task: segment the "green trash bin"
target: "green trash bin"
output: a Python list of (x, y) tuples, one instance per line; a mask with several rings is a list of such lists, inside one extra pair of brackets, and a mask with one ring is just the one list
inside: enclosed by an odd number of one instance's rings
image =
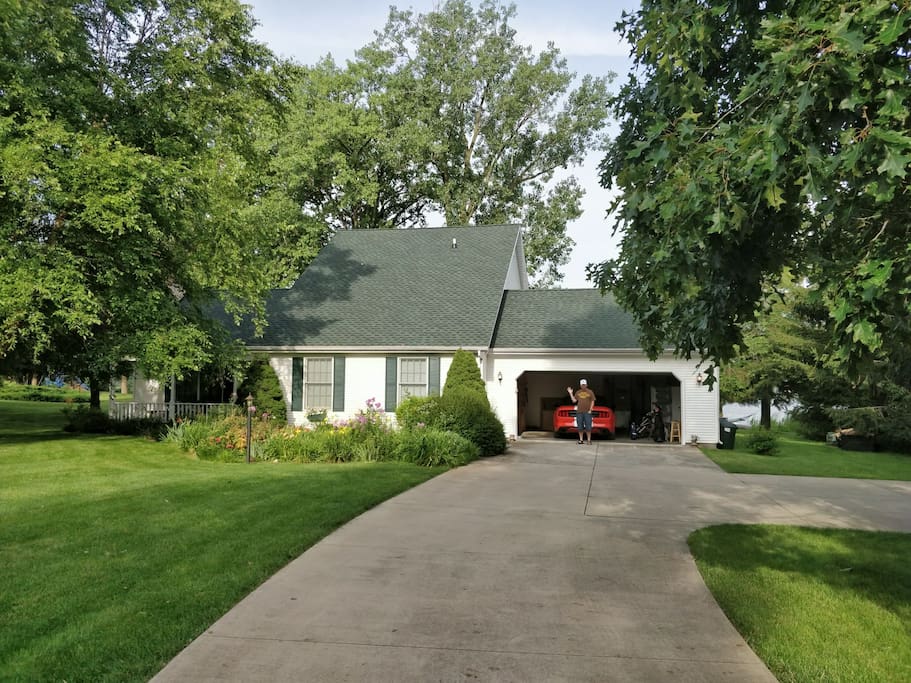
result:
[(722, 417), (720, 420), (720, 440), (717, 445), (717, 449), (727, 449), (732, 450), (735, 446), (735, 440), (737, 428), (738, 428), (736, 424)]

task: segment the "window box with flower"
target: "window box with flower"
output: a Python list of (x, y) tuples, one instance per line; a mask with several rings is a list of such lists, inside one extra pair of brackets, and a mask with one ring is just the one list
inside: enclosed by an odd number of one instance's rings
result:
[(325, 421), (328, 413), (328, 409), (312, 409), (307, 412), (307, 417), (308, 421), (316, 423)]

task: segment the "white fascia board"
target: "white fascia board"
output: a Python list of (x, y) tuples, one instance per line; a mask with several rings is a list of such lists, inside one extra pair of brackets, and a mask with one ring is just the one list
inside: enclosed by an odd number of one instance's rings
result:
[(330, 346), (258, 346), (246, 345), (247, 350), (253, 353), (270, 353), (277, 354), (300, 353), (328, 353), (349, 355), (364, 354), (374, 355), (378, 353), (453, 353), (460, 348), (471, 352), (486, 351), (488, 347), (482, 346), (367, 346), (350, 347)]
[(492, 356), (503, 355), (527, 356), (544, 355), (578, 355), (607, 354), (616, 355), (623, 354), (627, 355), (631, 353), (642, 354), (644, 353), (641, 348), (607, 348), (601, 347), (572, 349), (558, 348), (513, 348), (495, 347), (490, 352)]

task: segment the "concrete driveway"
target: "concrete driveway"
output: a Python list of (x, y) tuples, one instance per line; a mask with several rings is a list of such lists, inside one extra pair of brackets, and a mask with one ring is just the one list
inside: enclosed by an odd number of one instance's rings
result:
[(685, 542), (691, 530), (721, 522), (767, 523), (911, 531), (911, 483), (726, 474), (693, 447), (599, 442), (590, 447), (559, 440), (520, 440), (504, 455), (448, 472), (365, 513), (304, 553), (238, 604), (167, 665), (153, 681), (413, 681), (772, 682), (774, 678), (730, 624), (702, 582)]

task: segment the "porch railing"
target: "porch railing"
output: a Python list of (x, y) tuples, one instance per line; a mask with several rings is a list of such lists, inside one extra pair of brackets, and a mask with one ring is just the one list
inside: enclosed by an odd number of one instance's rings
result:
[[(153, 402), (110, 402), (108, 412), (110, 418), (117, 420), (140, 419), (157, 419), (167, 423), (171, 418), (169, 412), (170, 404)], [(188, 419), (213, 416), (223, 416), (240, 413), (241, 407), (228, 403), (197, 403), (175, 402), (174, 407), (174, 418)]]

